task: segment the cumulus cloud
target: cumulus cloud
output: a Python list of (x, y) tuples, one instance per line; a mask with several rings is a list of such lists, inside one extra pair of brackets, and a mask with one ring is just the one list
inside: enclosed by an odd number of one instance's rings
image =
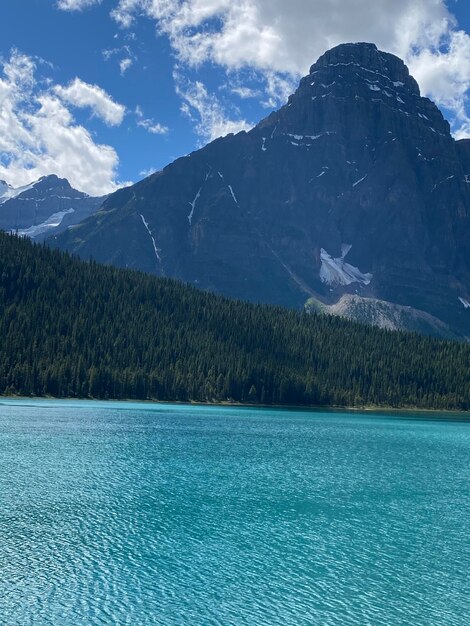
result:
[(65, 87), (58, 85), (54, 87), (54, 92), (64, 101), (74, 106), (81, 108), (90, 108), (95, 116), (99, 117), (109, 126), (121, 125), (125, 112), (125, 106), (115, 102), (107, 92), (98, 86), (87, 83), (78, 78), (76, 78)]
[(439, 105), (452, 112), (454, 116), (453, 125), (456, 138), (470, 137), (470, 118), (467, 113), (468, 97), (468, 92), (470, 88), (470, 38), (463, 30), (450, 33), (448, 45), (446, 51), (424, 49), (420, 51), (409, 60), (410, 70), (418, 80), (423, 91), (428, 95)]
[(303, 74), (318, 56), (333, 45), (346, 41), (374, 41), (382, 47), (406, 55), (412, 46), (436, 45), (442, 36), (452, 28), (455, 21), (442, 0), (376, 0), (372, 3), (368, 0), (351, 0), (339, 3), (334, 0), (271, 0), (176, 0), (120, 0), (111, 15), (122, 25), (129, 26), (137, 15), (144, 14), (156, 20), (159, 32), (167, 34), (180, 59), (194, 65), (210, 60), (229, 68), (248, 66), (264, 70)]
[(36, 66), (33, 58), (13, 50), (9, 60), (3, 63), (3, 72), (0, 76), (0, 177), (14, 186), (21, 186), (44, 175), (54, 173), (69, 180), (73, 186), (90, 194), (99, 195), (115, 190), (120, 185), (114, 181), (119, 158), (111, 146), (97, 144), (86, 129), (75, 122), (66, 100), (59, 96), (60, 90), (54, 87), (43, 89), (35, 74)]
[(150, 16), (155, 17), (155, 13), (152, 0), (120, 0), (112, 11), (111, 14), (115, 21), (121, 26), (128, 29), (134, 21), (135, 15), (142, 13)]
[(353, 41), (374, 41), (380, 48), (399, 55), (409, 64), (423, 91), (453, 113), (456, 123), (466, 124), (466, 94), (470, 86), (468, 67), (470, 60), (470, 36), (457, 29), (456, 21), (443, 0), (352, 0), (341, 2), (334, 0), (249, 0), (119, 0), (111, 14), (122, 27), (129, 27), (138, 16), (144, 15), (155, 20), (158, 33), (168, 37), (180, 64), (196, 68), (206, 62), (215, 63), (229, 72), (249, 67), (259, 72), (260, 81), (264, 83), (264, 101), (267, 106), (274, 106), (285, 97), (287, 87), (307, 71), (310, 64), (327, 49), (342, 42)]

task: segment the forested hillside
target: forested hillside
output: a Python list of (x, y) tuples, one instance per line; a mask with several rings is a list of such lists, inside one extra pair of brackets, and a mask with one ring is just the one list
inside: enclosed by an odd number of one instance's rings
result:
[(17, 237), (0, 233), (0, 393), (80, 397), (243, 402), (309, 405), (380, 405), (459, 409), (470, 409), (470, 345), (448, 342), (411, 334), (379, 330), (334, 317), (311, 315), (264, 305), (254, 305), (198, 291), (179, 282), (85, 262)]

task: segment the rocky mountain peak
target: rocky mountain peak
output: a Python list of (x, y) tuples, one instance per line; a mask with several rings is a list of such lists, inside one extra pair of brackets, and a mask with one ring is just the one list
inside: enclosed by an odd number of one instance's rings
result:
[(370, 148), (377, 148), (377, 142), (384, 143), (390, 133), (395, 137), (427, 137), (433, 145), (442, 141), (453, 142), (449, 125), (435, 104), (427, 98), (421, 97), (418, 85), (403, 61), (394, 55), (378, 50), (374, 44), (359, 43), (355, 44), (342, 44), (326, 52), (310, 69), (310, 73), (301, 80), (298, 89), (289, 99), (288, 104), (262, 122), (260, 126), (277, 126), (277, 131), (298, 135), (316, 136), (320, 131), (333, 133), (338, 137), (348, 140), (353, 136), (365, 139)]
[(66, 178), (60, 178), (54, 174), (42, 176), (33, 184), (34, 188), (38, 190), (43, 189), (52, 189), (56, 188), (67, 189), (72, 189), (72, 188), (69, 182)]
[[(421, 324), (424, 313), (431, 316), (437, 329), (441, 323), (460, 336), (470, 337), (470, 145), (453, 140), (448, 124), (435, 104), (423, 96), (402, 60), (367, 43), (339, 45), (321, 56), (284, 107), (268, 116), (250, 131), (220, 138), (139, 183), (110, 195), (99, 215), (57, 237), (57, 245), (87, 258), (179, 278), (201, 287), (244, 299), (301, 307), (308, 298), (330, 309), (341, 302), (339, 309), (360, 319), (376, 319), (365, 312), (375, 309), (380, 319), (396, 315), (402, 320), (411, 318), (403, 307), (415, 308)], [(378, 305), (381, 300), (403, 308)]]
[(364, 71), (368, 74), (374, 74), (378, 77), (382, 77), (387, 82), (391, 83), (390, 87), (399, 82), (416, 96), (420, 95), (418, 84), (410, 74), (408, 69), (403, 60), (396, 56), (379, 50), (375, 44), (369, 43), (348, 43), (339, 45), (324, 53), (310, 69), (309, 77), (322, 70), (329, 68), (336, 72), (348, 67), (354, 71)]

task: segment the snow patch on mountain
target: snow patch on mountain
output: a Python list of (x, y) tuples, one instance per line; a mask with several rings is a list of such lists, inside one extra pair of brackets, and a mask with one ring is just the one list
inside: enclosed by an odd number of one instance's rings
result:
[(2, 180), (0, 180), (0, 202), (3, 197), (11, 188), (11, 187), (6, 181)]
[(156, 243), (149, 226), (147, 222), (142, 214), (139, 214), (146, 229), (151, 239), (156, 257), (159, 263), (161, 264), (161, 258), (159, 254), (159, 250), (157, 247)]
[(43, 222), (37, 225), (32, 226), (26, 229), (20, 229), (16, 231), (11, 231), (12, 233), (16, 233), (21, 236), (24, 236), (32, 238), (36, 237), (41, 234), (51, 231), (58, 227), (62, 222), (66, 214), (75, 213), (75, 209), (71, 208), (66, 210), (54, 213), (48, 219)]
[(363, 273), (357, 268), (346, 262), (345, 258), (351, 248), (351, 244), (342, 244), (342, 257), (334, 258), (323, 248), (321, 248), (320, 258), (321, 258), (320, 278), (322, 282), (331, 286), (348, 285), (356, 282), (367, 286), (371, 281), (374, 276), (370, 273)]
[(228, 185), (228, 188), (235, 203), (238, 205), (238, 201), (234, 193), (233, 189), (231, 185)]
[(196, 204), (199, 198), (202, 190), (202, 186), (198, 191), (192, 202), (189, 202), (190, 206), (191, 206), (191, 210), (188, 216), (188, 220), (190, 225), (192, 224), (192, 220)]
[(28, 190), (33, 188), (38, 181), (34, 181), (34, 182), (24, 186), (16, 188), (11, 187), (9, 184), (2, 180), (0, 183), (0, 204), (2, 204), (9, 200), (18, 196), (24, 192)]
[(355, 187), (363, 181), (364, 181), (367, 176), (367, 174), (361, 178), (354, 183), (353, 183), (352, 187)]

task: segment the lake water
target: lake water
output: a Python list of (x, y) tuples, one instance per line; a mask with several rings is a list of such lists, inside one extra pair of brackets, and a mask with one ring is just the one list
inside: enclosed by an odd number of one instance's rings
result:
[(370, 414), (120, 403), (0, 400), (0, 623), (9, 626), (171, 625), (396, 626), (467, 626), (470, 622), (470, 422), (461, 417), (386, 416)]

